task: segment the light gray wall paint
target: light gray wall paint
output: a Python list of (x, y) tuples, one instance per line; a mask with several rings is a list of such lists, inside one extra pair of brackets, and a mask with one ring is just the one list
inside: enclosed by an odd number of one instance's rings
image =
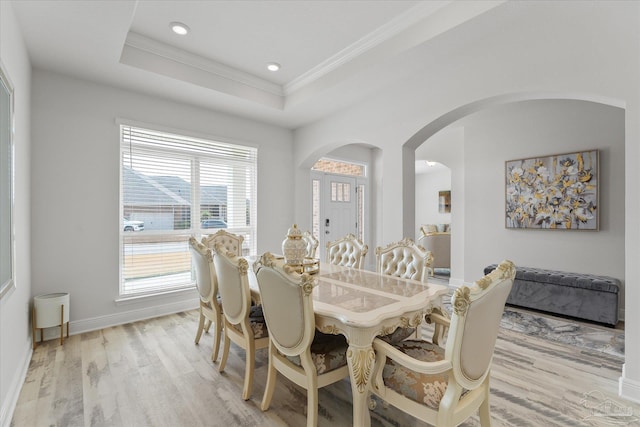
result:
[(120, 118), (213, 138), (220, 137), (258, 146), (258, 253), (279, 247), (292, 219), (292, 137), (290, 131), (273, 126), (72, 78), (49, 72), (37, 70), (34, 74), (32, 179), (33, 183), (33, 292), (38, 293), (61, 291), (70, 291), (72, 331), (75, 322), (126, 312), (135, 317), (135, 311), (149, 313), (150, 307), (194, 299), (196, 293), (117, 306), (113, 301), (118, 297), (119, 154), (119, 128), (115, 119)]
[(15, 189), (14, 212), (15, 250), (15, 279), (16, 289), (5, 295), (0, 302), (0, 425), (8, 425), (27, 369), (31, 353), (29, 304), (31, 295), (31, 231), (30, 227), (31, 207), (31, 138), (30, 134), (31, 120), (31, 68), (25, 46), (10, 2), (1, 1), (0, 6), (0, 60), (14, 87), (14, 113), (15, 129), (14, 140), (15, 160), (14, 183)]
[[(480, 277), (485, 266), (508, 258), (518, 265), (612, 276), (624, 281), (625, 205), (625, 183), (624, 110), (599, 104), (575, 101), (531, 101), (507, 105), (477, 114), (465, 126), (465, 148), (467, 161), (465, 175), (465, 227), (466, 231), (465, 278), (469, 282)], [(509, 160), (588, 150), (599, 149), (599, 199), (600, 231), (518, 230), (505, 228), (505, 161)]]

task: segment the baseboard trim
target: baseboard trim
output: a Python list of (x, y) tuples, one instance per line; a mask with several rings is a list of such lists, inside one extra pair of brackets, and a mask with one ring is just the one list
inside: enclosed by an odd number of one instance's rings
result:
[[(74, 335), (138, 321), (162, 316), (195, 309), (199, 307), (199, 303), (197, 298), (190, 299), (131, 310), (86, 319), (71, 321), (69, 325), (69, 334)], [(59, 338), (61, 329), (58, 327), (44, 329), (44, 340)]]
[(5, 427), (9, 427), (11, 423), (21, 390), (24, 383), (33, 352), (32, 343), (30, 337), (25, 343), (23, 354), (22, 364), (19, 369), (17, 369), (14, 376), (11, 381), (11, 385), (7, 393), (5, 401), (2, 403), (2, 407), (0, 410), (0, 426)]
[(622, 375), (619, 379), (619, 396), (625, 399), (638, 403), (640, 403), (640, 381), (630, 379), (626, 377), (625, 372), (625, 366), (623, 363)]

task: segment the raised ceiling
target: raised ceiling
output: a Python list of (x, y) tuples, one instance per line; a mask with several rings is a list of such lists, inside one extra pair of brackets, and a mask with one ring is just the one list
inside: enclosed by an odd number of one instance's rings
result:
[[(367, 95), (375, 88), (370, 84), (363, 84), (363, 77), (381, 84), (394, 79), (394, 58), (494, 8), (503, 2), (454, 1), (212, 1), (101, 1), (92, 0), (54, 1), (23, 1), (13, 0), (12, 4), (34, 67), (58, 72), (76, 77), (247, 117), (292, 128), (298, 127), (332, 113)], [(168, 26), (173, 20), (185, 23), (192, 30), (185, 36), (174, 35)], [(266, 64), (271, 61), (281, 63), (282, 69), (275, 73), (266, 70)]]

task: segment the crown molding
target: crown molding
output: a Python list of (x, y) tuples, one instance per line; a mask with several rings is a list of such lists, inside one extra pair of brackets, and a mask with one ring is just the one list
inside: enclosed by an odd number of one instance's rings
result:
[(233, 67), (185, 51), (134, 32), (130, 31), (127, 35), (124, 46), (129, 47), (194, 68), (204, 71), (217, 77), (226, 79), (282, 98), (284, 94), (282, 86), (271, 82)]
[(368, 34), (349, 46), (288, 83), (284, 85), (284, 94), (288, 95), (306, 86), (357, 57), (404, 31), (452, 2), (453, 1), (431, 1), (427, 2), (421, 2), (417, 5), (407, 10), (376, 30)]

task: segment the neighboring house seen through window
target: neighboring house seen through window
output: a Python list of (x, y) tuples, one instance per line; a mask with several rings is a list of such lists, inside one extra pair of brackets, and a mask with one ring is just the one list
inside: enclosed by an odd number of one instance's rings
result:
[(255, 148), (121, 125), (121, 253), (120, 296), (126, 296), (164, 292), (193, 286), (191, 261), (188, 249), (188, 238), (192, 235), (198, 237), (215, 232), (221, 228), (244, 236), (243, 255), (256, 254), (256, 186), (257, 152)]

